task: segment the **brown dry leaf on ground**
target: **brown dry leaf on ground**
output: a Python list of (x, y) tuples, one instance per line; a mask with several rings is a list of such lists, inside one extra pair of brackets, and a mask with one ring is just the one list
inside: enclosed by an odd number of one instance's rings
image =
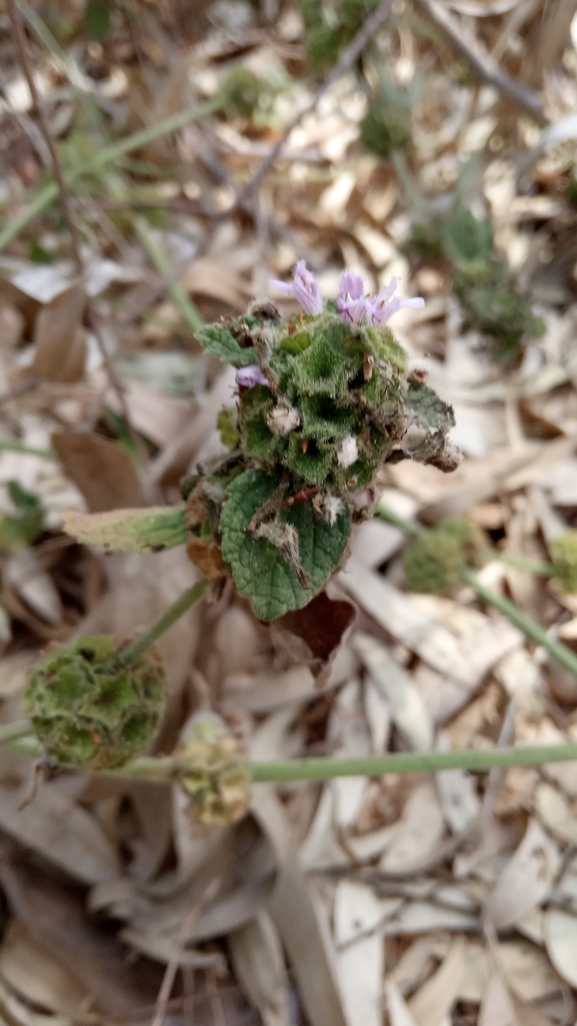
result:
[[(554, 538), (577, 525), (576, 196), (577, 15), (574, 0), (400, 0), (369, 40), (363, 56), (328, 81), (327, 48), (347, 44), (372, 7), (342, 0), (276, 3), (44, 4), (23, 9), (35, 79), (68, 181), (79, 252), (75, 255), (60, 207), (53, 199), (10, 240), (3, 231), (51, 183), (50, 154), (17, 57), (7, 3), (0, 14), (0, 651), (0, 721), (19, 719), (30, 670), (47, 643), (110, 631), (120, 643), (132, 639), (198, 578), (182, 546), (163, 553), (104, 553), (63, 533), (62, 526), (97, 512), (108, 531), (118, 508), (181, 506), (180, 478), (225, 451), (215, 416), (235, 400), (235, 373), (201, 351), (192, 326), (241, 313), (304, 257), (318, 275), (324, 296), (335, 296), (343, 267), (362, 272), (372, 292), (398, 276), (404, 295), (424, 295), (424, 310), (399, 310), (392, 325), (412, 364), (456, 411), (454, 439), (466, 456), (453, 475), (408, 460), (387, 467), (380, 482), (385, 503), (409, 520), (434, 525), (447, 516), (464, 516), (485, 530), (497, 557), (546, 561)], [(255, 787), (250, 812), (235, 826), (205, 827), (191, 822), (189, 800), (178, 787), (71, 772), (56, 775), (2, 748), (0, 755), (0, 1021), (15, 1026), (186, 1026), (575, 1026), (577, 1014), (577, 774), (574, 763), (515, 769), (501, 775), (461, 771)], [(577, 742), (576, 678), (464, 586), (443, 596), (411, 594), (403, 570), (406, 536), (376, 518), (355, 527), (349, 557), (329, 597), (269, 628), (226, 586), (214, 604), (191, 609), (157, 644), (170, 683), (167, 709), (152, 751), (169, 754), (199, 708), (216, 710), (254, 760)], [(576, 651), (577, 601), (553, 582), (493, 559), (479, 572), (482, 579)], [(76, 169), (131, 133), (214, 96), (223, 84), (235, 93), (226, 108), (79, 175)], [(41, 513), (34, 530), (6, 544), (3, 530), (23, 513), (13, 481)], [(247, 188), (293, 118), (296, 123), (255, 189)], [(143, 217), (168, 264), (159, 267), (135, 220)], [(486, 291), (490, 264), (505, 292)]]

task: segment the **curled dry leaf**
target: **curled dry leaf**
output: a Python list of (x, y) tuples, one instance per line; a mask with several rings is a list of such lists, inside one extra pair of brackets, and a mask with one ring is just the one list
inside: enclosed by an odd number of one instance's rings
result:
[(548, 895), (560, 865), (560, 855), (557, 848), (542, 828), (535, 820), (531, 820), (519, 846), (503, 871), (496, 885), (485, 903), (484, 914), (486, 922), (498, 930), (505, 929), (516, 924), (540, 905)]
[(91, 512), (114, 510), (124, 507), (140, 507), (146, 504), (145, 495), (132, 458), (121, 446), (97, 435), (85, 432), (70, 431), (53, 433), (52, 443), (58, 454), (67, 475), (82, 493)]
[(323, 590), (303, 609), (290, 611), (274, 621), (274, 628), (289, 632), (304, 641), (308, 655), (308, 663), (316, 677), (325, 669), (338, 649), (344, 636), (355, 619), (356, 613), (355, 606), (349, 601), (332, 599)]

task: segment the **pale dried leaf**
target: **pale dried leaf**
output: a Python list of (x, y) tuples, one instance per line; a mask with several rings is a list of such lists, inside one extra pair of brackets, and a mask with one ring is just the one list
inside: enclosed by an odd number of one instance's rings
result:
[(544, 927), (547, 952), (557, 972), (573, 987), (577, 987), (577, 917), (559, 908), (551, 907), (546, 910), (544, 920)]
[(424, 752), (432, 747), (433, 731), (431, 722), (421, 697), (408, 675), (389, 652), (387, 648), (369, 635), (358, 632), (352, 642), (352, 646), (370, 672), (372, 680), (389, 704), (394, 721), (413, 749)]
[(80, 1012), (82, 1004), (86, 1001), (87, 994), (85, 990), (50, 953), (35, 942), (21, 923), (14, 919), (9, 924), (0, 947), (0, 976), (4, 982), (24, 1000), (54, 1013), (72, 1016)]
[(96, 819), (54, 785), (47, 783), (38, 785), (38, 791), (33, 801), (21, 807), (24, 800), (29, 796), (31, 784), (30, 779), (20, 787), (0, 786), (0, 827), (22, 844), (32, 849), (85, 885), (113, 879), (120, 871), (120, 863), (116, 849)]
[(531, 820), (519, 846), (503, 871), (494, 889), (488, 897), (485, 906), (484, 913), (486, 921), (498, 930), (512, 926), (528, 915), (545, 900), (550, 891), (552, 884), (560, 865), (560, 856), (557, 848), (535, 820)]
[(511, 998), (505, 985), (499, 976), (495, 974), (489, 980), (482, 1000), (478, 1022), (479, 1026), (519, 1026)]
[(385, 993), (390, 1022), (390, 1026), (416, 1026), (416, 1021), (405, 1001), (400, 990), (393, 979), (389, 979), (385, 984)]
[(307, 882), (298, 861), (282, 806), (272, 789), (259, 786), (253, 793), (253, 811), (268, 834), (275, 850), (278, 863), (276, 883), (268, 908), (277, 928), (295, 974), (304, 1008), (312, 1026), (347, 1026), (336, 981), (334, 952), (326, 924), (315, 896), (312, 881)]
[(259, 1010), (264, 1026), (290, 1026), (291, 1020), (289, 1004), (288, 979), (281, 946), (277, 931), (268, 913), (263, 910), (250, 922), (228, 936), (228, 945), (235, 973), (251, 1005)]
[(535, 811), (542, 824), (557, 837), (570, 843), (577, 843), (577, 818), (574, 810), (565, 796), (559, 790), (548, 783), (542, 782), (538, 785), (535, 795)]
[(437, 971), (419, 990), (409, 1002), (409, 1008), (418, 1026), (442, 1026), (444, 1019), (450, 1012), (457, 997), (465, 970), (466, 947), (463, 938), (457, 937), (453, 942), (446, 957)]
[(40, 568), (34, 548), (28, 548), (8, 559), (4, 565), (6, 579), (26, 605), (45, 622), (53, 626), (60, 625), (62, 618), (62, 604), (59, 593), (51, 576)]
[(380, 869), (385, 872), (410, 872), (412, 865), (416, 868), (439, 848), (445, 829), (442, 811), (433, 781), (426, 780), (417, 786), (406, 803), (401, 817), (393, 834), (392, 839), (379, 863)]
[(382, 1014), (382, 980), (384, 965), (384, 938), (377, 928), (383, 917), (383, 904), (369, 886), (345, 880), (338, 883), (335, 895), (334, 916), (335, 937), (338, 946), (337, 963), (339, 984), (348, 1026), (381, 1026)]

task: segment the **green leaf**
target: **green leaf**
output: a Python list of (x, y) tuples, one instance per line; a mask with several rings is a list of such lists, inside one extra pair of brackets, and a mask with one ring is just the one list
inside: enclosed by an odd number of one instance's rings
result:
[(202, 327), (196, 331), (196, 337), (207, 352), (217, 357), (224, 362), (228, 362), (238, 367), (245, 367), (257, 362), (256, 350), (252, 347), (242, 348), (228, 329), (222, 325), (214, 324)]
[(89, 0), (84, 11), (83, 21), (85, 34), (91, 39), (100, 42), (104, 42), (107, 38), (110, 32), (111, 26), (111, 16), (108, 4), (99, 0)]
[(303, 569), (310, 575), (311, 587), (306, 589), (301, 585), (295, 573), (277, 548), (265, 538), (256, 538), (247, 530), (255, 513), (272, 495), (277, 485), (276, 479), (260, 470), (248, 470), (233, 481), (228, 489), (228, 498), (224, 506), (221, 520), (223, 557), (230, 564), (235, 583), (240, 594), (250, 599), (258, 616), (263, 620), (268, 621), (306, 605), (323, 586), (334, 571), (339, 567), (351, 529), (351, 517), (348, 509), (339, 515), (333, 527), (315, 515), (311, 501), (296, 504), (281, 512), (280, 521), (292, 524), (298, 532), (300, 557)]
[(479, 221), (469, 209), (456, 203), (442, 228), (441, 238), (442, 246), (446, 255), (457, 265), (474, 261), (486, 262), (490, 260), (493, 249), (493, 237), (491, 220), (487, 217)]
[(185, 523), (185, 510), (168, 507), (153, 507), (141, 509), (123, 509), (91, 514), (80, 514), (73, 511), (63, 511), (64, 530), (83, 544), (103, 546), (107, 551), (127, 551), (145, 553), (162, 551), (185, 543), (187, 538)]
[(413, 422), (430, 430), (447, 432), (454, 426), (455, 420), (452, 408), (438, 397), (434, 390), (423, 384), (412, 382), (409, 386), (405, 400), (407, 412), (413, 414)]

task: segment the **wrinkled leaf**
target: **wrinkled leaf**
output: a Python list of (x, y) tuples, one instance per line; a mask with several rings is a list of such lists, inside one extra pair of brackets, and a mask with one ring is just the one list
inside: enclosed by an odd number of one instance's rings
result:
[(186, 541), (185, 510), (168, 507), (153, 507), (143, 509), (123, 509), (91, 514), (81, 514), (74, 511), (66, 511), (62, 513), (65, 531), (82, 543), (88, 545), (101, 545), (108, 551), (117, 551), (146, 553), (162, 551), (182, 544)]
[(243, 367), (256, 363), (256, 350), (252, 347), (242, 348), (228, 329), (224, 325), (213, 324), (197, 329), (196, 336), (205, 350), (207, 352), (217, 357), (224, 362), (230, 363), (238, 367)]
[(414, 421), (420, 426), (429, 430), (446, 432), (454, 426), (455, 420), (452, 408), (440, 399), (433, 389), (421, 383), (411, 382), (409, 386), (405, 400), (408, 413), (413, 415)]
[(221, 522), (223, 541), (222, 547), (225, 560), (230, 563), (234, 580), (240, 594), (250, 599), (258, 616), (267, 621), (306, 605), (322, 587), (341, 561), (351, 528), (351, 517), (348, 511), (341, 514), (333, 527), (316, 516), (310, 501), (296, 504), (281, 513), (281, 522), (292, 524), (298, 532), (300, 558), (303, 569), (310, 575), (311, 587), (306, 589), (300, 584), (297, 576), (278, 549), (265, 538), (256, 538), (247, 530), (255, 513), (272, 495), (277, 484), (274, 479), (260, 470), (248, 470), (234, 480), (228, 489), (228, 498), (223, 509)]

